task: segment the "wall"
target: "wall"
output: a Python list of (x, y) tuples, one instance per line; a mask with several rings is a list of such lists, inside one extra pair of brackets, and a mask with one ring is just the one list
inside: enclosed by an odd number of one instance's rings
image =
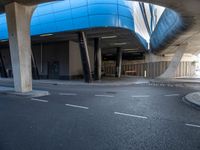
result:
[[(167, 68), (170, 62), (168, 61), (164, 61), (160, 62), (156, 62), (144, 63), (146, 62), (140, 63), (133, 63), (123, 62), (122, 67), (122, 75), (127, 75), (140, 76), (144, 77), (145, 75), (145, 70), (146, 72), (146, 77), (150, 78), (154, 78), (160, 76)], [(184, 77), (193, 76), (195, 72), (195, 65), (191, 62), (186, 62), (184, 61), (180, 63), (177, 70), (175, 74), (175, 77)], [(103, 62), (103, 69), (106, 75), (110, 76), (115, 74), (115, 62)], [(131, 73), (126, 73), (126, 71), (135, 71)]]
[[(33, 44), (32, 47), (33, 54), (36, 62), (40, 77), (40, 78), (45, 79), (51, 79), (53, 78), (49, 76), (48, 71), (48, 63), (59, 62), (59, 75), (54, 79), (62, 79), (66, 80), (67, 79), (71, 79), (82, 78), (83, 74), (82, 67), (79, 44), (77, 42), (71, 41), (66, 41), (62, 42), (57, 42), (45, 43)], [(1, 48), (0, 50), (4, 59), (5, 66), (7, 70), (7, 72), (10, 72), (10, 77), (12, 77), (12, 69), (9, 48)], [(89, 55), (91, 64), (91, 69), (93, 73), (94, 71), (94, 49), (93, 42), (92, 44), (88, 46)]]
[[(77, 78), (82, 76), (83, 74), (81, 58), (80, 52), (79, 43), (73, 41), (69, 41), (69, 65), (70, 71), (69, 69), (69, 74), (71, 77), (72, 78)], [(89, 45), (88, 48), (90, 60), (92, 73), (93, 71), (94, 73), (94, 50), (93, 46)]]
[[(131, 75), (140, 76), (144, 76), (145, 74), (144, 72), (146, 71), (146, 76), (150, 78), (154, 78), (160, 76), (167, 68), (173, 56), (173, 54), (168, 54), (161, 56), (150, 54), (151, 55), (147, 54), (145, 56), (145, 60), (133, 61), (129, 61), (123, 60), (122, 69), (122, 73), (123, 75), (127, 74), (127, 71), (135, 71), (131, 73), (128, 74)], [(189, 54), (184, 54), (180, 64), (179, 65), (175, 74), (175, 78), (176, 77), (193, 76), (195, 73), (195, 67), (194, 62), (196, 59), (197, 58), (193, 55)], [(104, 61), (103, 65), (104, 71), (107, 75), (114, 75), (115, 73), (115, 62), (113, 61)]]
[(62, 79), (67, 79), (68, 70), (69, 66), (68, 59), (69, 55), (68, 54), (69, 50), (67, 41), (63, 42), (47, 43), (33, 45), (32, 48), (33, 53), (38, 66), (39, 74), (40, 74), (42, 78), (48, 78), (48, 62), (53, 62), (57, 61), (60, 63), (59, 72), (59, 78)]

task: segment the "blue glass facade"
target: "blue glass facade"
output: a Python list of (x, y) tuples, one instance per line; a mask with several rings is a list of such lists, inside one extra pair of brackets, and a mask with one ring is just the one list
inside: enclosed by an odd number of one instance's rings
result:
[(155, 50), (165, 45), (169, 39), (173, 38), (175, 36), (176, 32), (180, 30), (183, 26), (183, 22), (180, 16), (174, 11), (170, 9), (166, 9), (160, 19), (158, 24), (157, 24), (156, 28), (153, 33), (152, 32), (150, 43), (151, 43), (151, 47), (154, 51)]
[[(133, 2), (124, 0), (64, 0), (62, 1), (52, 2), (39, 5), (35, 11), (32, 18), (31, 25), (31, 35), (37, 35), (49, 33), (54, 33), (68, 31), (73, 31), (86, 29), (91, 28), (101, 27), (124, 28), (129, 30), (135, 34), (140, 42), (148, 50), (147, 41), (140, 35), (135, 33), (134, 24), (134, 11), (140, 11), (138, 10), (134, 10)], [(151, 48), (156, 49), (163, 45), (165, 41), (172, 37), (176, 31), (180, 28), (181, 24), (182, 24), (180, 16), (175, 12), (169, 9), (166, 9), (158, 23), (155, 30), (150, 37)], [(8, 38), (8, 34), (5, 14), (0, 14), (0, 40)]]
[[(116, 27), (125, 28), (134, 31), (134, 25), (133, 12), (134, 14), (132, 3), (124, 0), (67, 0), (63, 0), (65, 1), (54, 2), (43, 4), (38, 6), (33, 15), (31, 23), (31, 35), (36, 35), (48, 33), (53, 33), (57, 32), (70, 31), (84, 29), (98, 27)], [(0, 15), (0, 39), (7, 39), (8, 35), (5, 15)]]

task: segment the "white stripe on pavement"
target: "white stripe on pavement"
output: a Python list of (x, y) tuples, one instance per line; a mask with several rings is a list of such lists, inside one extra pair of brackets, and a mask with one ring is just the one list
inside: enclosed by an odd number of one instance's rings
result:
[(167, 97), (179, 96), (181, 94), (167, 94), (169, 95), (164, 95)]
[(76, 105), (70, 104), (64, 104), (67, 106), (77, 108), (86, 109), (90, 109), (88, 107)]
[(144, 119), (147, 119), (147, 117), (143, 116), (135, 115), (123, 113), (118, 112), (114, 112), (114, 114), (119, 115), (127, 116), (132, 117)]
[(150, 97), (150, 95), (135, 95), (131, 97), (135, 98), (141, 98)]
[(59, 93), (59, 95), (64, 96), (76, 96), (78, 94), (74, 93)]
[(31, 98), (32, 101), (36, 101), (43, 102), (48, 102), (48, 100), (37, 99), (35, 98)]
[(111, 95), (94, 95), (97, 97), (110, 97), (110, 98), (115, 96)]
[(188, 124), (184, 124), (187, 126), (193, 127), (200, 128), (200, 125)]

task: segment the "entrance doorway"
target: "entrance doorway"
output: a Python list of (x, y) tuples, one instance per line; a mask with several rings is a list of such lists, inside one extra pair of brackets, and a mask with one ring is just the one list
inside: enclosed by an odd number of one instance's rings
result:
[(60, 73), (59, 61), (54, 61), (52, 62), (48, 62), (48, 79), (59, 79), (59, 71)]

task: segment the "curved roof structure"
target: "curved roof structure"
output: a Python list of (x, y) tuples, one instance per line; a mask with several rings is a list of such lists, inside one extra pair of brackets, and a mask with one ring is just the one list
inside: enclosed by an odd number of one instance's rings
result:
[[(35, 36), (43, 34), (56, 33), (76, 31), (83, 30), (89, 30), (93, 29), (102, 28), (102, 30), (98, 30), (98, 34), (106, 30), (111, 29), (120, 29), (111, 33), (114, 34), (118, 34), (118, 36), (123, 35), (114, 43), (129, 43), (128, 48), (136, 48), (142, 49), (141, 44), (147, 51), (150, 45), (152, 50), (156, 50), (165, 46), (168, 40), (173, 37), (175, 32), (179, 30), (182, 24), (180, 17), (177, 13), (169, 9), (166, 9), (162, 16), (162, 12), (158, 13), (157, 12), (158, 9), (154, 6), (150, 4), (140, 4), (137, 2), (122, 0), (81, 0), (77, 1), (71, 0), (62, 0), (64, 1), (51, 2), (39, 5), (36, 9), (33, 15), (31, 25), (31, 35)], [(8, 34), (7, 29), (6, 18), (3, 13), (0, 17), (0, 40), (8, 39)]]
[[(52, 2), (39, 5), (36, 9), (33, 15), (31, 25), (31, 34), (32, 36), (44, 34), (49, 33), (56, 33), (73, 31), (93, 29), (96, 28), (118, 28), (130, 31), (135, 39), (131, 39), (137, 44), (140, 40), (146, 47), (146, 42), (142, 37), (136, 38), (136, 35), (134, 31), (134, 11), (133, 7), (132, 2), (123, 0), (81, 0), (77, 1), (71, 0), (65, 0), (57, 2)], [(7, 39), (8, 35), (5, 15), (3, 13), (0, 17), (0, 39)], [(130, 36), (126, 37), (130, 39)], [(128, 31), (123, 31), (126, 32)]]

